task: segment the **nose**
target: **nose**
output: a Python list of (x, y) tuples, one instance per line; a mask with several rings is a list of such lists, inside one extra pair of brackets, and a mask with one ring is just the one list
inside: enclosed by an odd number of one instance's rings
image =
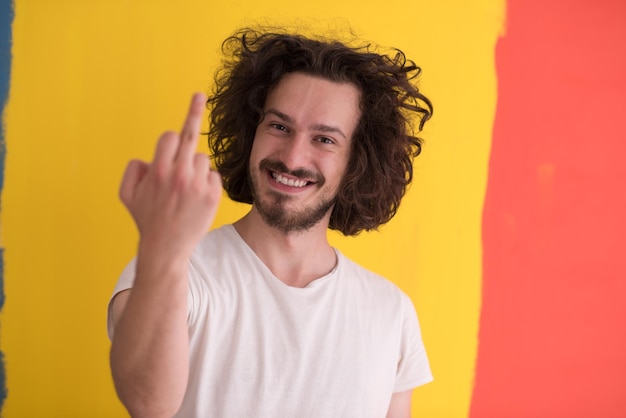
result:
[(294, 135), (283, 142), (281, 150), (279, 154), (280, 159), (287, 167), (291, 171), (298, 169), (306, 168), (310, 157), (310, 152), (308, 139), (303, 135)]

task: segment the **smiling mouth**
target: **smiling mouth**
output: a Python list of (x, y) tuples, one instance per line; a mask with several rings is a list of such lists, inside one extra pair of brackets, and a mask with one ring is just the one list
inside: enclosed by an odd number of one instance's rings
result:
[(284, 185), (291, 187), (299, 188), (303, 188), (312, 183), (308, 181), (304, 180), (294, 179), (288, 178), (278, 173), (271, 171), (270, 173), (272, 178), (277, 182)]
[(324, 178), (321, 174), (302, 168), (290, 170), (285, 164), (278, 160), (262, 159), (259, 165), (260, 170), (265, 172), (277, 184), (295, 189), (304, 189), (313, 185), (320, 187), (325, 183)]

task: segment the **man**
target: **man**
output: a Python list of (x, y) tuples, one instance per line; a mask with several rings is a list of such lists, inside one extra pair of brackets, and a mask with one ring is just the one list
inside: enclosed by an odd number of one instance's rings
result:
[[(420, 140), (411, 134), (411, 121), (420, 129), (433, 112), (430, 103), (411, 82), (420, 70), (400, 52), (394, 57), (300, 36), (245, 30), (224, 41), (224, 50), (230, 57), (219, 74), (214, 94), (207, 101), (212, 110), (209, 140), (217, 171), (212, 171), (207, 157), (195, 153), (204, 97), (196, 93), (180, 135), (169, 131), (160, 137), (152, 163), (130, 161), (119, 193), (141, 232), (137, 257), (122, 274), (109, 307), (109, 332), (112, 339), (111, 367), (118, 395), (133, 417), (409, 417), (412, 389), (432, 379), (413, 305), (395, 285), (349, 261), (326, 241), (328, 227), (349, 235), (376, 228), (393, 217), (412, 175), (412, 158), (420, 152)], [(253, 204), (248, 214), (238, 221), (207, 233), (220, 201), (222, 185), (232, 199)]]

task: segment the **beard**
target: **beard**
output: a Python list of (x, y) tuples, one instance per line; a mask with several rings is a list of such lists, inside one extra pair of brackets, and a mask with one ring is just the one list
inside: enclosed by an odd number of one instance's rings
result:
[[(336, 199), (335, 195), (323, 199), (314, 206), (304, 207), (297, 209), (289, 209), (287, 205), (294, 197), (270, 190), (265, 197), (260, 196), (258, 180), (251, 171), (249, 175), (253, 197), (253, 204), (264, 220), (269, 226), (275, 228), (283, 233), (298, 232), (303, 232), (318, 224), (334, 206)], [(264, 159), (260, 163), (258, 172), (263, 173), (267, 170), (291, 175), (300, 179), (308, 179), (315, 178), (317, 187), (322, 187), (325, 182), (321, 175), (315, 174), (302, 169), (291, 171), (281, 162)]]

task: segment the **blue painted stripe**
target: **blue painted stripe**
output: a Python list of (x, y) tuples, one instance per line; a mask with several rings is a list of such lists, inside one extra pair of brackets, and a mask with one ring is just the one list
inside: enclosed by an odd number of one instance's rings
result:
[[(11, 66), (12, 36), (12, 25), (14, 14), (13, 0), (0, 0), (0, 114), (1, 118), (0, 129), (0, 200), (4, 181), (4, 169), (6, 149), (4, 118), (4, 111), (8, 98)], [(0, 410), (1, 412), (7, 395), (6, 380), (6, 372), (3, 353), (0, 350)], [(5, 300), (4, 287), (4, 250), (0, 247), (0, 310), (2, 309)]]
[[(12, 31), (11, 26), (14, 14), (13, 0), (0, 0), (0, 105), (2, 112), (2, 125), (0, 128), (0, 189), (1, 192), (4, 182), (4, 165), (6, 149), (4, 119), (4, 110), (7, 102), (9, 89), (11, 62)], [(3, 306), (0, 303), (0, 308)]]

